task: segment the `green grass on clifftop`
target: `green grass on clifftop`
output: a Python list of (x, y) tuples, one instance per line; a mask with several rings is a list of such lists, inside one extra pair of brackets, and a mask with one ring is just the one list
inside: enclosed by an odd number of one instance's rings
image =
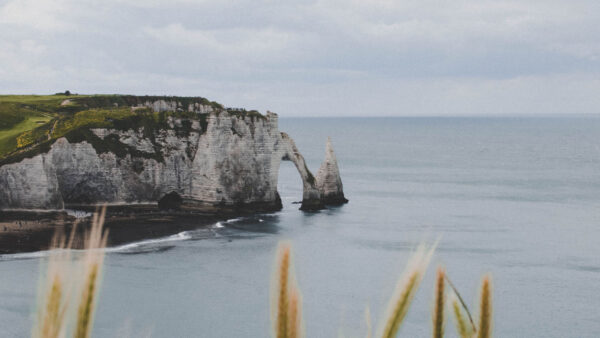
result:
[(42, 128), (58, 117), (61, 111), (61, 103), (69, 97), (62, 95), (39, 96), (35, 95), (2, 95), (0, 98), (0, 159), (20, 148), (18, 142), (19, 136), (38, 128)]

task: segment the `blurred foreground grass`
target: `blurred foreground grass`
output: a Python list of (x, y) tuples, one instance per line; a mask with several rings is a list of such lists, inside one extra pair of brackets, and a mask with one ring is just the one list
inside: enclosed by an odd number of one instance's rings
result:
[[(86, 338), (91, 337), (94, 315), (100, 286), (107, 233), (103, 228), (105, 209), (94, 215), (92, 225), (85, 235), (83, 256), (77, 260), (73, 257), (71, 248), (74, 240), (74, 235), (67, 239), (59, 234), (54, 238), (46, 272), (41, 281), (38, 298), (36, 322), (32, 332), (33, 338), (59, 338), (63, 337)], [(434, 292), (434, 303), (432, 311), (432, 338), (440, 338), (444, 336), (447, 311), (453, 315), (458, 336), (462, 338), (489, 338), (492, 334), (492, 300), (491, 277), (485, 276), (482, 281), (480, 295), (479, 316), (477, 326), (473, 321), (470, 311), (442, 267), (437, 270)], [(302, 299), (299, 287), (293, 277), (293, 268), (291, 244), (285, 242), (280, 244), (277, 254), (277, 261), (271, 289), (272, 299), (272, 336), (278, 338), (295, 338), (304, 336), (302, 313)], [(398, 336), (403, 322), (428, 267), (436, 246), (427, 247), (421, 244), (412, 255), (397, 285), (395, 294), (390, 298), (386, 317), (381, 321), (377, 331), (373, 332), (369, 311), (366, 312), (367, 328), (366, 337), (392, 338)]]

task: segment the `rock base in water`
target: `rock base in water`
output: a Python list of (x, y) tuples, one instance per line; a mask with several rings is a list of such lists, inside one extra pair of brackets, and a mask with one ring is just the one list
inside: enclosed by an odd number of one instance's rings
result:
[(325, 208), (325, 205), (322, 200), (318, 199), (319, 200), (303, 200), (301, 205), (300, 210), (305, 211), (316, 211), (321, 210)]

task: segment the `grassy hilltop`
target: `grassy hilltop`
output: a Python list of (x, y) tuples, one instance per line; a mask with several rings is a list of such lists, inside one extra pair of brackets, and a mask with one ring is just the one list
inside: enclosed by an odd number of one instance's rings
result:
[[(93, 144), (98, 151), (123, 151), (122, 144), (100, 144), (99, 139), (90, 132), (89, 128), (111, 128), (123, 130), (142, 127), (149, 137), (155, 129), (165, 127), (168, 115), (199, 120), (206, 124), (206, 114), (188, 112), (187, 108), (189, 104), (194, 103), (210, 106), (217, 111), (225, 110), (237, 115), (261, 116), (258, 112), (227, 108), (216, 102), (200, 97), (148, 96), (116, 95), (73, 95), (57, 94), (55, 95), (0, 95), (0, 165), (17, 162), (24, 158), (30, 157), (49, 149), (56, 139), (63, 137), (75, 142), (85, 140)], [(149, 108), (131, 108), (148, 101), (152, 102), (157, 100), (174, 101), (180, 102), (182, 107), (172, 112), (154, 112)], [(189, 125), (183, 125), (176, 132), (189, 133)]]

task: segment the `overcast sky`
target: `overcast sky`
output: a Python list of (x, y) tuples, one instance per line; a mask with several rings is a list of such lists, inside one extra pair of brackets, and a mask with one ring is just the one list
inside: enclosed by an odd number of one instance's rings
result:
[(203, 96), (230, 106), (274, 111), (283, 116), (338, 116), (552, 114), (600, 113), (600, 0), (454, 0), (450, 1), (418, 0), (355, 0), (292, 1), (232, 0), (224, 1), (160, 0), (0, 0), (0, 93), (52, 93), (68, 89), (80, 93), (116, 93)]

